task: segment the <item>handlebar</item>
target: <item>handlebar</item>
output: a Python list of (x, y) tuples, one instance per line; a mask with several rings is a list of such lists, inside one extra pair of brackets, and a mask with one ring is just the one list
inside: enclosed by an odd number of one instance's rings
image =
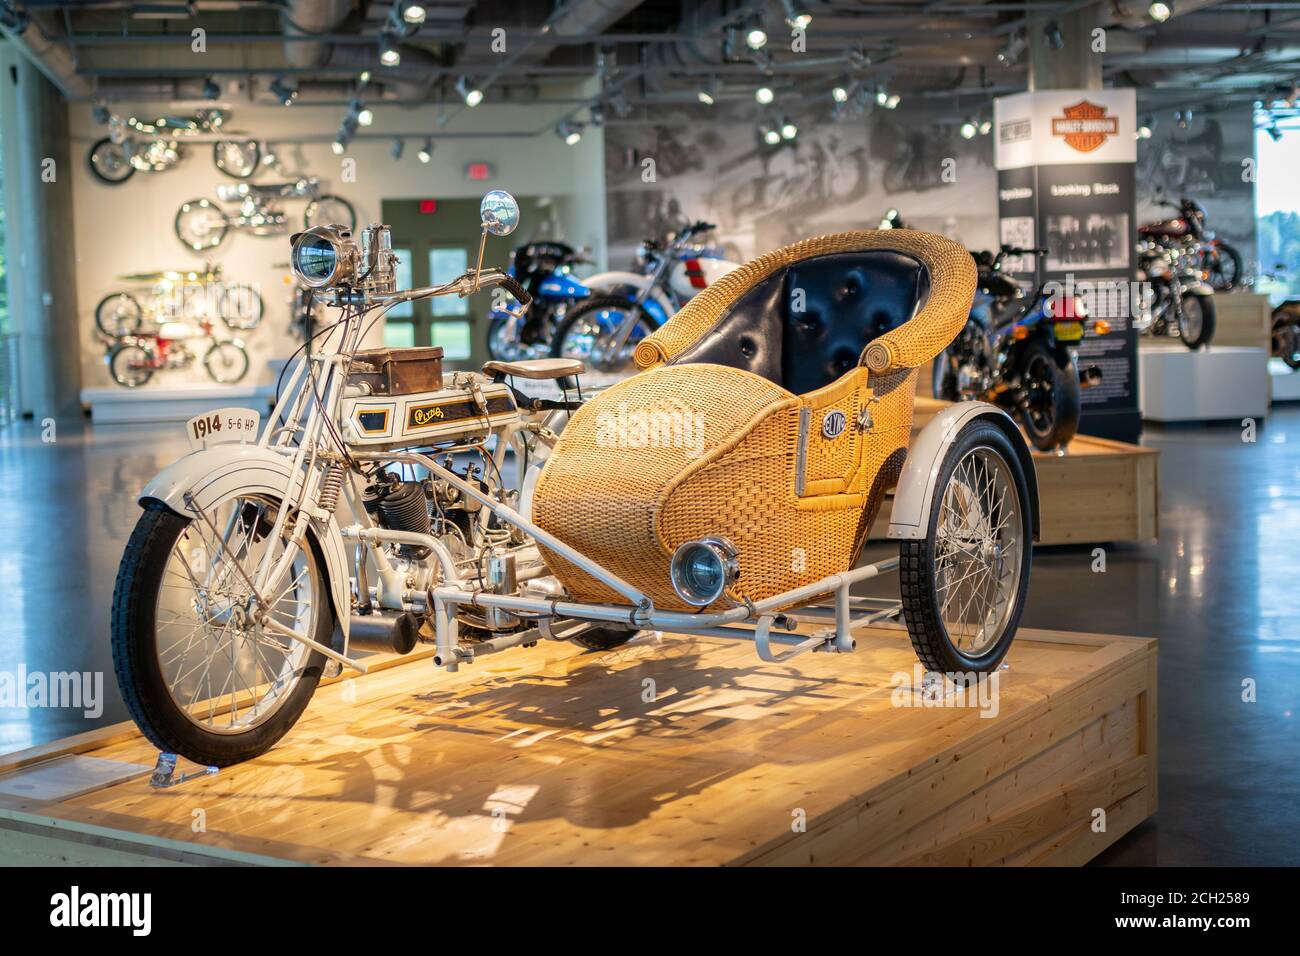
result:
[(1000, 255), (1024, 256), (1025, 255), (1048, 255), (1049, 251), (1045, 248), (1037, 247), (1033, 247), (1027, 248), (1003, 244), (1000, 249)]
[(497, 284), (503, 288), (513, 297), (517, 300), (522, 310), (527, 310), (531, 304), (532, 298), (520, 283), (513, 277), (507, 275), (501, 277)]

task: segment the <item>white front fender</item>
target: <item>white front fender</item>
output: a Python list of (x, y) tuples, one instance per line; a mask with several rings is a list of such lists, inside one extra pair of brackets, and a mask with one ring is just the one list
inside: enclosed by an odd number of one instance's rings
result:
[[(184, 499), (188, 492), (197, 506), (205, 511), (218, 502), (233, 496), (262, 494), (292, 500), (300, 490), (302, 475), (291, 475), (291, 459), (257, 445), (229, 443), (195, 451), (174, 462), (154, 477), (141, 492), (139, 500), (142, 505), (152, 501), (160, 502), (181, 517), (196, 518)], [(331, 516), (327, 521), (312, 519), (311, 529), (325, 559), (335, 617), (343, 637), (343, 647), (335, 649), (345, 654), (351, 605), (350, 563), (335, 519)]]
[(903, 471), (894, 495), (888, 539), (924, 539), (928, 531), (934, 491), (946, 453), (965, 424), (977, 419), (986, 419), (1004, 431), (1018, 455), (1028, 487), (1033, 538), (1037, 540), (1040, 532), (1039, 503), (1035, 467), (1028, 446), (1018, 428), (1005, 411), (989, 403), (964, 400), (945, 408), (927, 423), (911, 444)]

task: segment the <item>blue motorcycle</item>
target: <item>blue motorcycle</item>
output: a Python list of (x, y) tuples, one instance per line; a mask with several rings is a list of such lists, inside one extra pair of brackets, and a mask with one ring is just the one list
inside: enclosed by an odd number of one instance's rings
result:
[(550, 356), (556, 328), (575, 304), (590, 297), (592, 291), (571, 272), (575, 266), (591, 262), (583, 253), (563, 243), (552, 241), (538, 241), (515, 247), (507, 273), (518, 280), (533, 298), (531, 306), (521, 317), (503, 308), (490, 311), (487, 332), (487, 349), (492, 358), (499, 361), (516, 361)]
[[(1044, 285), (1026, 297), (1020, 286), (1001, 270), (1004, 256), (1043, 255), (1047, 250), (1003, 246), (995, 257), (986, 252), (974, 254), (980, 278), (967, 323), (950, 346), (936, 358), (933, 368), (933, 395), (947, 401), (980, 400), (999, 405), (1020, 422), (1033, 445), (1044, 452), (1064, 448), (1076, 433), (1081, 410), (1081, 389), (1101, 382), (1101, 371), (1093, 365), (1080, 371), (1076, 357), (1088, 316), (1083, 301), (1073, 295), (1051, 294)], [(1099, 332), (1109, 327), (1098, 321)]]

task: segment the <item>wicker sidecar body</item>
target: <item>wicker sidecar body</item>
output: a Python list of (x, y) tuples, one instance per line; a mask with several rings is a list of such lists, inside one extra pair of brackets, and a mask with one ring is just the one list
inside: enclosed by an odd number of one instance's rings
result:
[[(762, 255), (709, 288), (636, 348), (641, 371), (598, 395), (572, 416), (536, 485), (530, 513), (537, 526), (609, 573), (597, 576), (542, 542), (545, 563), (575, 601), (606, 605), (625, 603), (629, 583), (661, 611), (717, 616), (748, 608), (752, 620), (807, 604), (811, 596), (843, 590), (842, 626), (850, 615), (849, 583), (897, 562), (854, 570), (867, 534), (889, 490), (898, 485), (889, 535), (901, 541), (902, 615), (925, 664), (943, 671), (983, 671), (997, 665), (1008, 648), (1024, 601), (1038, 511), (1033, 463), (1022, 437), (1003, 412), (982, 403), (958, 403), (935, 418), (910, 450), (916, 370), (945, 348), (965, 323), (977, 277), (968, 251), (946, 238), (908, 230), (848, 232), (811, 239)], [(846, 649), (852, 641), (840, 633), (833, 641), (804, 649)]]

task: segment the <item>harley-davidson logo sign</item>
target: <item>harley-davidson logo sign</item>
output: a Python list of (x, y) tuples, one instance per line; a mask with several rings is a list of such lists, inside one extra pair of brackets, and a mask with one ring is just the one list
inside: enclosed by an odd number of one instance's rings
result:
[(1063, 138), (1068, 145), (1080, 152), (1091, 152), (1104, 144), (1107, 137), (1118, 134), (1118, 118), (1107, 115), (1106, 107), (1084, 100), (1063, 110), (1063, 117), (1052, 119), (1052, 134)]

